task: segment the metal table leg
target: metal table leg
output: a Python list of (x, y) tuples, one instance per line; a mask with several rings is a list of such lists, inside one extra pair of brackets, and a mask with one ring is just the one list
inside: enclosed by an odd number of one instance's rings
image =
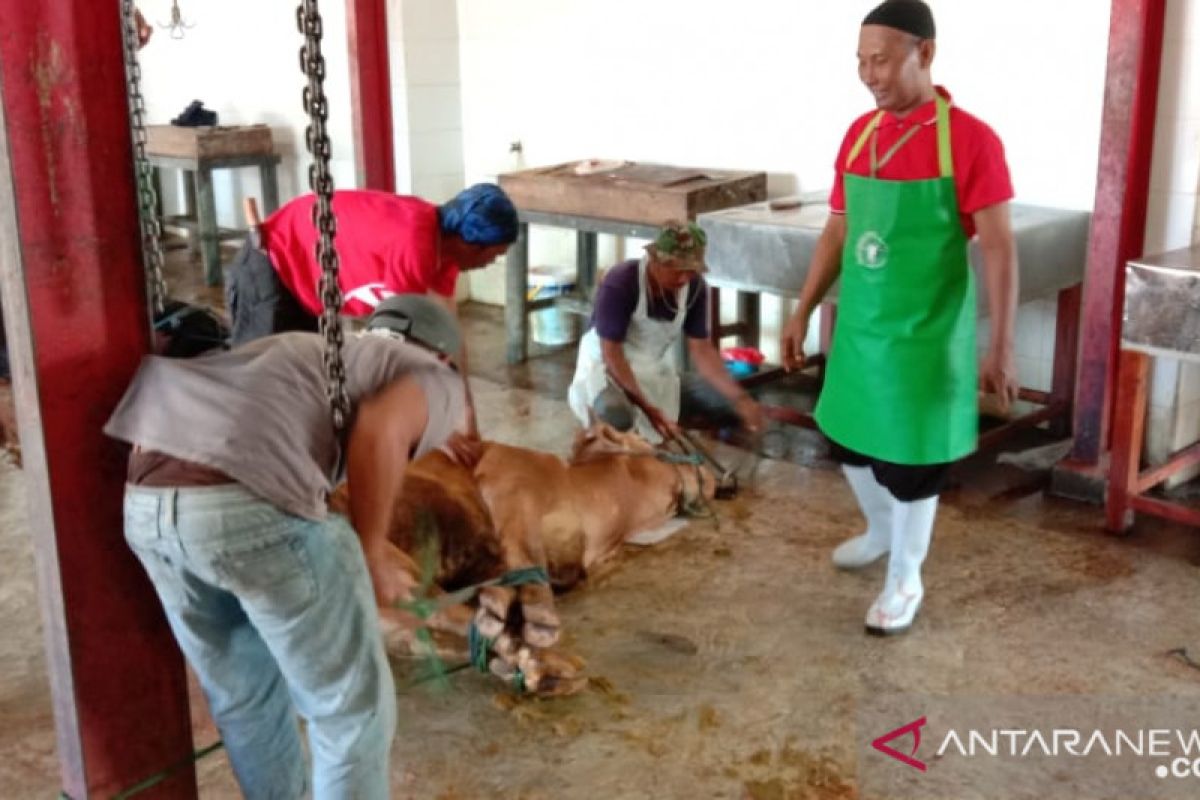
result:
[[(190, 169), (180, 169), (184, 183), (183, 192), (183, 204), (180, 216), (186, 220), (195, 220), (197, 212), (196, 207), (196, 179), (195, 172)], [(187, 248), (190, 256), (197, 256), (200, 251), (199, 237), (189, 232), (187, 239)]]
[(220, 285), (222, 279), (219, 252), (219, 243), (216, 219), (216, 211), (211, 168), (200, 167), (196, 172), (197, 233), (202, 252), (206, 283), (210, 286)]
[(262, 189), (264, 214), (270, 214), (278, 208), (278, 191), (276, 165), (269, 161), (265, 161), (259, 165), (260, 181)]
[(151, 175), (152, 185), (155, 191), (155, 216), (160, 225), (164, 222), (162, 169), (154, 166), (151, 170)]
[(709, 336), (710, 340), (714, 347), (719, 348), (721, 339), (720, 310), (720, 288), (709, 286), (706, 300), (708, 304)]
[(518, 364), (527, 360), (529, 327), (527, 308), (528, 284), (528, 248), (529, 226), (523, 222), (518, 225), (518, 237), (506, 256), (506, 288), (505, 321), (507, 340), (507, 363)]
[(594, 294), (598, 255), (598, 243), (597, 234), (593, 232), (577, 231), (577, 274), (576, 283), (583, 298), (590, 302)]
[(1051, 392), (1052, 401), (1065, 403), (1067, 410), (1049, 423), (1049, 431), (1056, 437), (1063, 438), (1071, 434), (1073, 421), (1073, 408), (1079, 337), (1082, 284), (1059, 291), (1056, 318), (1056, 333)]
[(737, 296), (738, 318), (743, 328), (738, 337), (738, 342), (740, 346), (758, 349), (760, 343), (761, 327), (761, 311), (760, 294), (753, 292), (738, 291)]

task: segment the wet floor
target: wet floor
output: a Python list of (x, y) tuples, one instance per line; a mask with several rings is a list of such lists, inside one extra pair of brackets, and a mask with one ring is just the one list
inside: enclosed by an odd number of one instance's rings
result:
[[(941, 506), (925, 575), (926, 603), (912, 633), (892, 640), (864, 636), (862, 618), (882, 582), (882, 564), (859, 574), (840, 573), (828, 562), (831, 548), (863, 525), (844, 481), (823, 459), (821, 443), (809, 433), (775, 435), (776, 458), (760, 464), (752, 487), (658, 546), (628, 550), (612, 567), (560, 601), (567, 646), (587, 660), (589, 687), (576, 697), (543, 701), (516, 698), (492, 678), (468, 672), (453, 675), (448, 691), (424, 687), (398, 689), (401, 719), (392, 755), (395, 798), (729, 798), (825, 800), (915, 795), (874, 793), (860, 781), (875, 731), (862, 730), (861, 713), (883, 698), (911, 694), (966, 697), (1196, 695), (1200, 673), (1174, 650), (1199, 654), (1200, 533), (1143, 519), (1129, 538), (1102, 536), (1099, 509), (1044, 497), (1045, 476), (980, 459), (961, 470)], [(51, 797), (57, 789), (57, 770), (20, 470), (0, 464), (0, 608), (6, 629), (0, 648), (0, 784), (10, 797)], [(470, 307), (465, 314), (482, 429), (489, 438), (564, 453), (575, 425), (562, 399), (572, 366), (570, 349), (541, 351), (525, 366), (503, 365), (502, 316), (498, 310)], [(1026, 769), (1000, 786), (963, 785), (946, 797), (1081, 797), (1104, 789), (1101, 777), (1047, 790), (1052, 774)], [(237, 797), (224, 757), (218, 753), (200, 764), (202, 798)], [(197, 746), (216, 739), (197, 695)], [(415, 674), (412, 661), (394, 664), (401, 687)]]

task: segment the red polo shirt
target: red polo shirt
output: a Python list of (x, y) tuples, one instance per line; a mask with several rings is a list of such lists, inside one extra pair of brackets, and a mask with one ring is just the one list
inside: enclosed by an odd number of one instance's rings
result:
[[(969, 239), (975, 235), (975, 228), (971, 215), (990, 206), (1010, 200), (1014, 194), (1002, 144), (999, 138), (987, 124), (952, 104), (950, 110), (951, 145), (958, 204), (963, 226)], [(876, 177), (885, 180), (912, 180), (936, 178), (940, 175), (936, 127), (936, 104), (932, 99), (901, 119), (886, 111), (877, 128), (877, 151), (881, 159), (896, 141), (915, 125), (921, 127), (879, 171)], [(863, 131), (877, 112), (871, 111), (857, 119), (851, 126), (844, 139), (835, 164), (836, 175), (830, 199), (832, 213), (845, 214), (845, 202), (843, 182), (847, 157)], [(869, 139), (847, 171), (852, 174), (870, 176), (871, 150)], [(940, 85), (935, 90), (949, 101), (951, 95)]]
[[(454, 294), (459, 269), (455, 263), (439, 264), (440, 231), (436, 206), (419, 198), (365, 190), (347, 190), (334, 193), (333, 208), (338, 228), (334, 241), (339, 257), (339, 281), (344, 297), (343, 313), (353, 316), (367, 315), (384, 297), (400, 293), (427, 293), (431, 291), (449, 298)], [(262, 223), (262, 243), (281, 281), (310, 313), (318, 316), (323, 308), (318, 291), (321, 272), (315, 253), (317, 234), (311, 216), (315, 198), (310, 194), (291, 200)]]

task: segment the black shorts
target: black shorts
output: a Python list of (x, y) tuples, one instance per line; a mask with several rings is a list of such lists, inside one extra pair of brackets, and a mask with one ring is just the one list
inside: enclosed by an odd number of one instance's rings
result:
[(231, 327), (230, 345), (236, 346), (251, 340), (286, 331), (319, 331), (318, 319), (309, 314), (279, 279), (272, 263), (265, 252), (246, 243), (230, 265), (225, 275), (226, 299)]
[(869, 467), (878, 483), (888, 489), (895, 498), (903, 502), (911, 502), (939, 495), (945, 487), (949, 471), (955, 462), (949, 462), (926, 465), (902, 465), (876, 459), (848, 449), (826, 437), (830, 448), (830, 457), (839, 463), (857, 467)]

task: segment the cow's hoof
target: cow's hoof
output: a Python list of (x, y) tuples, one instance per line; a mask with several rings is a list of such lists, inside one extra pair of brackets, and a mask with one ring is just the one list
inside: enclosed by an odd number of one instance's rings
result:
[(546, 627), (556, 628), (560, 626), (560, 619), (557, 613), (553, 593), (549, 586), (542, 584), (532, 584), (521, 587), (518, 595), (523, 618), (526, 622), (530, 622)]
[(558, 650), (521, 647), (517, 655), (516, 666), (522, 677), (526, 691), (543, 696), (563, 696), (580, 691), (586, 684), (586, 678), (579, 674), (585, 666), (585, 662), (578, 657)]
[(516, 590), (510, 587), (496, 586), (490, 586), (479, 590), (479, 605), (500, 620), (507, 620), (511, 610), (512, 604), (516, 598)]
[[(516, 691), (546, 697), (568, 696), (577, 693), (587, 686), (587, 678), (579, 674), (585, 666), (584, 661), (576, 656), (551, 649), (539, 649), (522, 646), (514, 652), (510, 649), (514, 642), (505, 634), (494, 646), (498, 656), (489, 662), (489, 671)], [(507, 652), (510, 657), (501, 656), (502, 651)]]
[(557, 625), (549, 626), (527, 621), (522, 627), (522, 638), (531, 646), (542, 648), (555, 646), (560, 638), (560, 629)]
[(504, 632), (506, 627), (505, 621), (496, 617), (488, 610), (481, 606), (476, 613), (474, 623), (480, 634), (489, 639), (494, 640), (501, 636)]

